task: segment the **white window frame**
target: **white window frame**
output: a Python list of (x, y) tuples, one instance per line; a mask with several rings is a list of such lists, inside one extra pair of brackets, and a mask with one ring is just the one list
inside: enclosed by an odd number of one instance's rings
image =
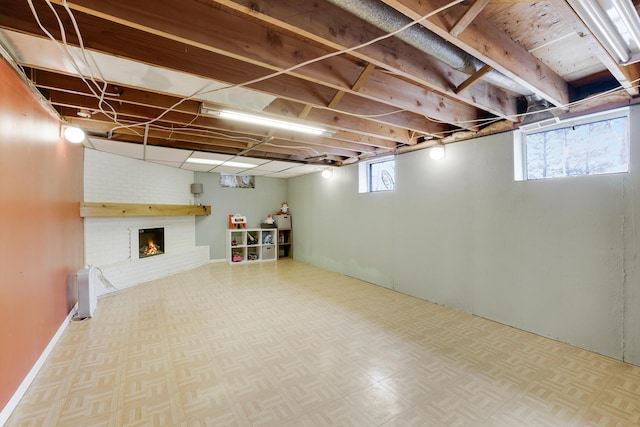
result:
[(392, 190), (370, 191), (371, 184), (370, 179), (370, 166), (373, 164), (391, 161), (395, 161), (395, 156), (386, 156), (368, 160), (362, 161), (358, 163), (359, 169), (359, 177), (358, 181), (359, 185), (359, 193), (375, 193), (393, 191), (395, 190), (395, 175), (394, 178), (394, 189)]
[[(627, 107), (617, 109), (563, 120), (557, 119), (550, 124), (547, 120), (541, 125), (534, 123), (523, 126), (518, 130), (514, 131), (514, 179), (517, 181), (525, 181), (530, 180), (527, 176), (526, 135), (542, 132), (550, 131), (612, 119), (626, 117), (627, 121), (628, 131), (630, 133), (630, 109)], [(594, 174), (588, 176), (607, 175), (609, 174)], [(567, 178), (565, 177), (558, 177), (557, 179)], [(629, 140), (629, 151), (631, 145)], [(575, 175), (578, 176), (587, 176), (585, 175)]]

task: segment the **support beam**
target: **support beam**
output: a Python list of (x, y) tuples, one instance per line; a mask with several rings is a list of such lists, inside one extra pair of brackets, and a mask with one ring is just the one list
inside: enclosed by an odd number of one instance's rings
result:
[(466, 90), (481, 79), (487, 74), (494, 70), (491, 66), (485, 64), (483, 67), (471, 76), (460, 85), (456, 89), (456, 93), (460, 93)]
[(461, 34), (482, 11), (491, 0), (476, 0), (466, 13), (460, 17), (458, 21), (451, 30), (450, 33), (452, 36), (457, 37)]

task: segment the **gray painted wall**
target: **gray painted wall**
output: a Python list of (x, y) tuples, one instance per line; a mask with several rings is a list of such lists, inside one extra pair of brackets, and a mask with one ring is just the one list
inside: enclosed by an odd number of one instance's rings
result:
[(438, 162), (430, 160), (427, 150), (398, 155), (396, 167), (396, 192), (360, 195), (357, 190), (358, 166), (338, 168), (331, 180), (324, 180), (317, 174), (288, 179), (287, 196), (294, 218), (294, 257), (298, 259), (431, 301), (452, 307), (635, 364), (640, 364), (640, 266), (636, 223), (640, 217), (640, 201), (636, 194), (640, 179), (640, 153), (633, 144), (640, 136), (640, 107), (632, 110), (632, 173), (626, 174), (521, 182), (513, 180), (513, 135), (509, 133), (448, 145), (446, 159)]
[(269, 213), (273, 214), (286, 199), (286, 183), (285, 179), (268, 178), (259, 176), (255, 176), (255, 188), (251, 189), (243, 188), (224, 188), (219, 185), (220, 176), (216, 173), (195, 172), (194, 182), (203, 184), (203, 193), (199, 198), (198, 203), (212, 206), (212, 215), (196, 217), (196, 245), (210, 245), (210, 260), (217, 260), (225, 259), (226, 251), (226, 233), (228, 229), (228, 214), (240, 214), (247, 217), (247, 228), (259, 228), (261, 223)]

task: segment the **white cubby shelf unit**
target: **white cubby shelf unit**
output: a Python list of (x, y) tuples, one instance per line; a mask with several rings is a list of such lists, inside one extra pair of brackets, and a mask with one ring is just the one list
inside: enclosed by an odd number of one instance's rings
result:
[(226, 256), (227, 260), (230, 264), (238, 264), (260, 262), (273, 261), (277, 260), (278, 249), (277, 246), (277, 229), (229, 229), (227, 235), (227, 252)]

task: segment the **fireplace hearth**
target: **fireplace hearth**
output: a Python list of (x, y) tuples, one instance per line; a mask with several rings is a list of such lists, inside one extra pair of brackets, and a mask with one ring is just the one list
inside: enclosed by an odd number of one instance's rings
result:
[(163, 254), (165, 250), (164, 235), (164, 227), (159, 228), (141, 229), (138, 230), (139, 234), (139, 258), (143, 258)]

